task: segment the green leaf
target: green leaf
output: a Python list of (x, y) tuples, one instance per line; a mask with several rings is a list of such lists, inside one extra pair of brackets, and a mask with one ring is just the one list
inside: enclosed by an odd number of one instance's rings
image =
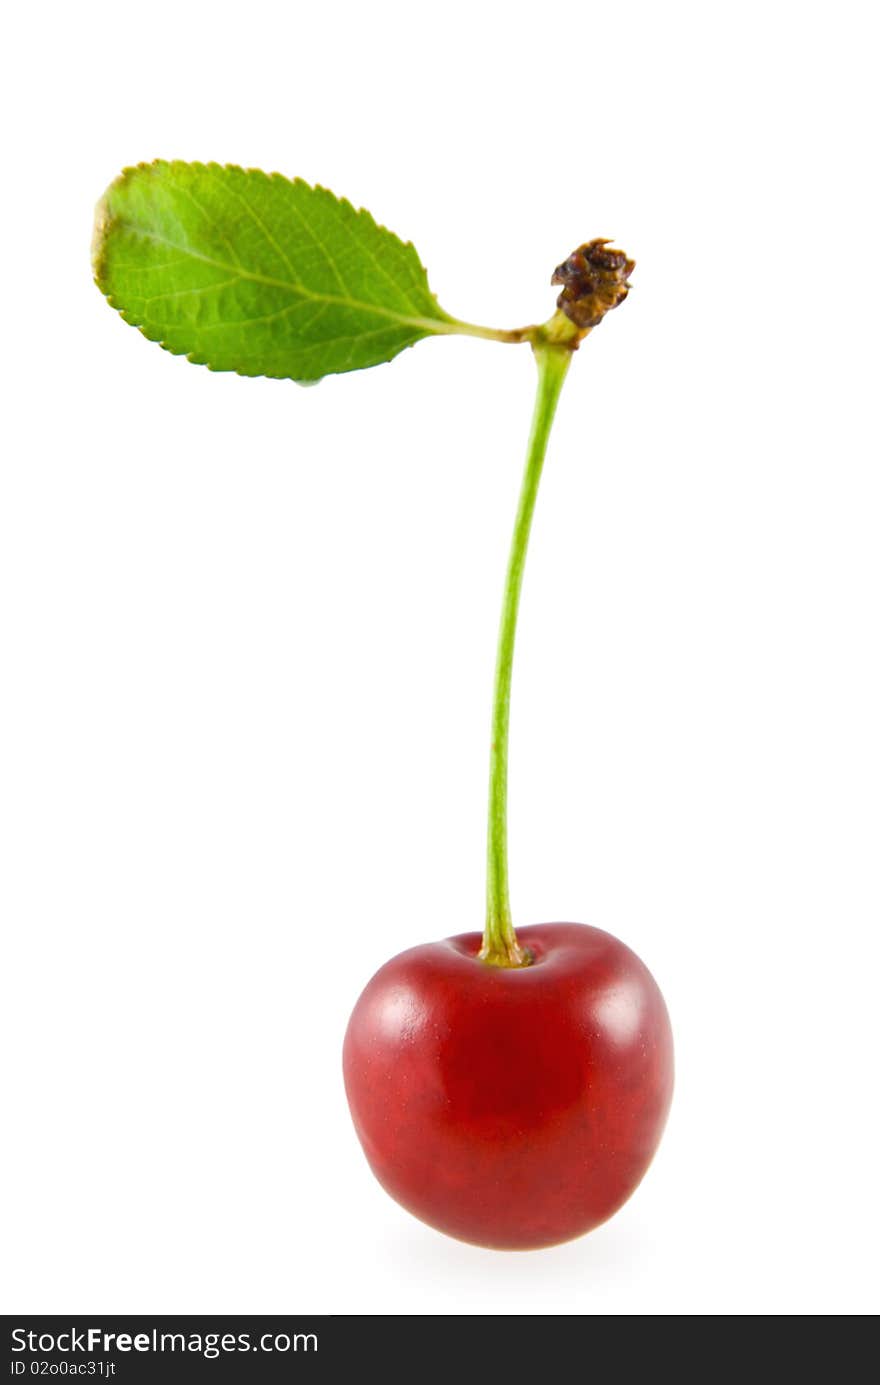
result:
[(159, 161), (127, 169), (110, 187), (98, 207), (94, 247), (94, 271), (97, 284), (124, 319), (169, 351), (216, 370), (305, 381), (383, 363), (426, 335), (463, 331), (495, 336), (456, 321), (439, 308), (415, 249), (327, 190), (255, 170), (209, 164)]

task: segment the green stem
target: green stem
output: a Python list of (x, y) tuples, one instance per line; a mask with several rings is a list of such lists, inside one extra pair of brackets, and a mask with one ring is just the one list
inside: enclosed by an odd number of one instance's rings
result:
[(533, 340), (541, 329), (532, 326), (515, 329), (497, 329), (470, 323), (457, 319), (451, 319), (447, 325), (432, 324), (431, 330), (436, 334), (464, 335), (506, 343), (515, 344)]
[(535, 504), (549, 437), (559, 397), (572, 356), (569, 346), (538, 340), (532, 343), (538, 370), (538, 384), (526, 461), (507, 569), (497, 654), (492, 729), (488, 837), (487, 913), (481, 958), (491, 964), (506, 966), (525, 966), (530, 958), (518, 944), (511, 916), (509, 897), (507, 836), (507, 788), (510, 692), (516, 627), (524, 566)]

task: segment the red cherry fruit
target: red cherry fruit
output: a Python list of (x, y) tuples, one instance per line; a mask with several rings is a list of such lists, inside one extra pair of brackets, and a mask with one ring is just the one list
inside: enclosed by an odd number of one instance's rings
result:
[(662, 1135), (673, 1087), (673, 1045), (667, 1010), (654, 979), (639, 958), (617, 939), (598, 929), (568, 922), (518, 929), (519, 943), (533, 958), (527, 967), (492, 966), (479, 959), (480, 935), (466, 934), (411, 949), (390, 960), (370, 981), (355, 1006), (344, 1041), (344, 1075), (353, 1121), (373, 1172), (388, 1193), (412, 1213), (439, 1230), (468, 1242), (499, 1249), (531, 1249), (562, 1242), (587, 1232), (618, 1210), (642, 1179)]

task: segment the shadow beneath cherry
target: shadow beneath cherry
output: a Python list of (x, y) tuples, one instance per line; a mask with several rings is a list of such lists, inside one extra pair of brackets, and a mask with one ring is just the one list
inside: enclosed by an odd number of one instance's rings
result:
[(595, 1312), (604, 1312), (609, 1284), (627, 1280), (646, 1252), (643, 1230), (636, 1219), (618, 1216), (586, 1236), (562, 1245), (534, 1251), (516, 1252), (491, 1251), (459, 1242), (408, 1219), (386, 1243), (387, 1259), (398, 1275), (406, 1279), (411, 1294), (416, 1285), (424, 1285), (425, 1301), (414, 1312), (445, 1312), (441, 1306), (431, 1307), (439, 1291), (449, 1290), (454, 1296), (458, 1314), (498, 1313), (498, 1301), (511, 1294), (511, 1312), (558, 1313), (554, 1303), (557, 1292), (569, 1302), (574, 1284), (584, 1289), (584, 1302), (576, 1311), (590, 1313), (591, 1287), (596, 1289)]

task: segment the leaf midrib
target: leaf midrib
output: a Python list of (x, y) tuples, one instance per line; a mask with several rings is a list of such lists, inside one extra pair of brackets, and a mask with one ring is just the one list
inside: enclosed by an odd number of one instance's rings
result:
[(317, 302), (331, 304), (354, 309), (386, 318), (390, 321), (432, 333), (454, 334), (461, 331), (461, 326), (451, 319), (410, 316), (387, 308), (350, 297), (315, 292), (292, 282), (267, 275), (203, 254), (164, 236), (116, 217), (112, 220), (122, 230), (147, 239), (190, 258), (226, 272), (235, 278), (244, 279), (270, 287), (282, 289), (296, 296)]

